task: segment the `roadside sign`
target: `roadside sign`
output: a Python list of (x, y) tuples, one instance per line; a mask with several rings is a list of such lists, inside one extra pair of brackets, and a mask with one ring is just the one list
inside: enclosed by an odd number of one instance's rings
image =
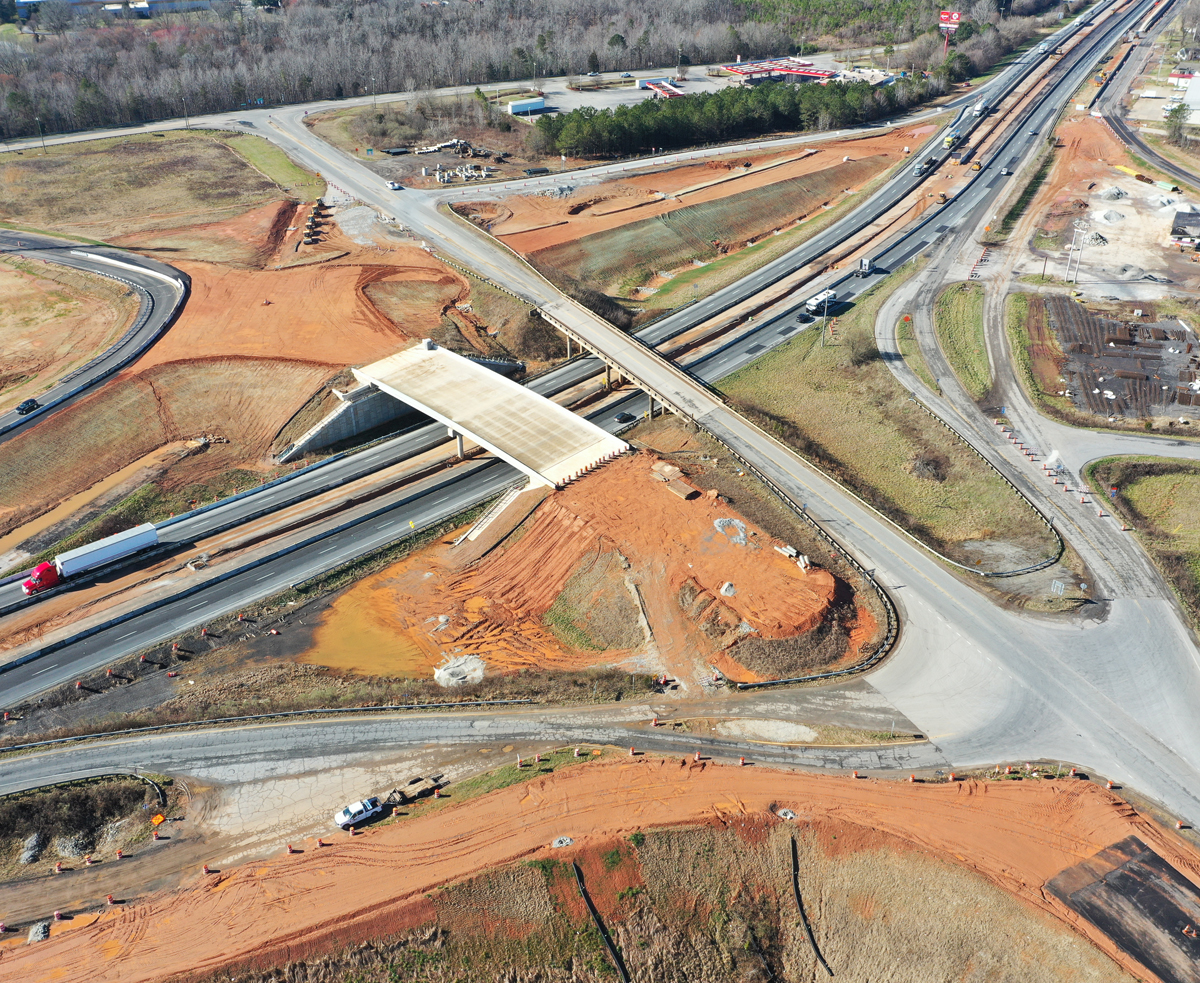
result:
[(1065, 585), (1063, 582), (1056, 580), (1052, 581), (1051, 592), (1061, 597), (1064, 593)]
[(161, 814), (157, 814), (151, 819), (152, 825), (157, 826), (161, 824), (165, 821), (165, 816)]
[(961, 13), (957, 11), (942, 10), (939, 15), (939, 29), (948, 32), (952, 32), (956, 31), (960, 23), (961, 17)]
[(367, 148), (366, 153), (369, 156), (373, 156), (373, 148)]

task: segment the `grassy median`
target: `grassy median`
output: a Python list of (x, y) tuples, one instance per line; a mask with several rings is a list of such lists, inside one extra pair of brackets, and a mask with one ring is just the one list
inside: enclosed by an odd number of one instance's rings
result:
[(946, 286), (935, 302), (933, 316), (935, 330), (942, 350), (960, 382), (972, 398), (977, 401), (983, 399), (991, 388), (991, 378), (983, 322), (984, 289), (979, 284), (959, 283)]
[[(1058, 544), (1032, 510), (976, 453), (915, 402), (884, 364), (874, 343), (874, 325), (879, 310), (888, 296), (916, 271), (913, 262), (858, 299), (854, 307), (827, 330), (824, 342), (816, 325), (719, 384), (732, 402), (768, 430), (835, 477), (904, 528), (946, 556), (981, 569), (1009, 568), (1054, 554)], [(988, 541), (1015, 547), (981, 552), (997, 560), (982, 560), (979, 545)]]
[(1104, 458), (1087, 466), (1085, 474), (1097, 496), (1108, 498), (1114, 486), (1116, 490), (1109, 507), (1135, 530), (1150, 555), (1181, 600), (1193, 625), (1200, 625), (1200, 527), (1195, 519), (1200, 515), (1200, 464), (1181, 460), (1151, 457)]

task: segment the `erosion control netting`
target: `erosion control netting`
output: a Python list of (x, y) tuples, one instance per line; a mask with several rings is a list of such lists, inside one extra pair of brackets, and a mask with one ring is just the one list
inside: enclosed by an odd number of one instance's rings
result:
[(889, 161), (878, 155), (846, 162), (806, 175), (691, 206), (532, 253), (530, 258), (539, 266), (554, 267), (574, 278), (610, 291), (635, 273), (648, 280), (657, 270), (670, 270), (694, 259), (710, 259), (729, 247), (735, 247), (786, 226), (839, 198), (845, 190), (859, 187)]
[(1064, 384), (1077, 408), (1106, 417), (1148, 418), (1174, 411), (1172, 405), (1189, 406), (1192, 399), (1179, 397), (1188, 393), (1183, 380), (1196, 361), (1196, 337), (1175, 320), (1152, 324), (1141, 322), (1125, 323), (1096, 316), (1068, 297), (1053, 295), (1046, 297), (1046, 309), (1067, 359), (1063, 372)]

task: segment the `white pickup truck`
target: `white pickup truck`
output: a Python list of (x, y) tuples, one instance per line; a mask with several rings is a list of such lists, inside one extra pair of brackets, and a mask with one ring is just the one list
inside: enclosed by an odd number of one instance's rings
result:
[(382, 812), (384, 807), (380, 799), (376, 797), (371, 797), (361, 801), (350, 804), (334, 815), (334, 823), (344, 830), (359, 826), (364, 822)]

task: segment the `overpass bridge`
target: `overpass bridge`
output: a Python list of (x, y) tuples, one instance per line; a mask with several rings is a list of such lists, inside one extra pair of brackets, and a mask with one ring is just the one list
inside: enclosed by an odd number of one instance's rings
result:
[(451, 434), (458, 437), (461, 457), (464, 435), (527, 475), (537, 484), (559, 487), (592, 468), (626, 452), (630, 446), (597, 425), (525, 387), (477, 363), (426, 340), (416, 346), (353, 371), (360, 382), (370, 384), (447, 426)]

